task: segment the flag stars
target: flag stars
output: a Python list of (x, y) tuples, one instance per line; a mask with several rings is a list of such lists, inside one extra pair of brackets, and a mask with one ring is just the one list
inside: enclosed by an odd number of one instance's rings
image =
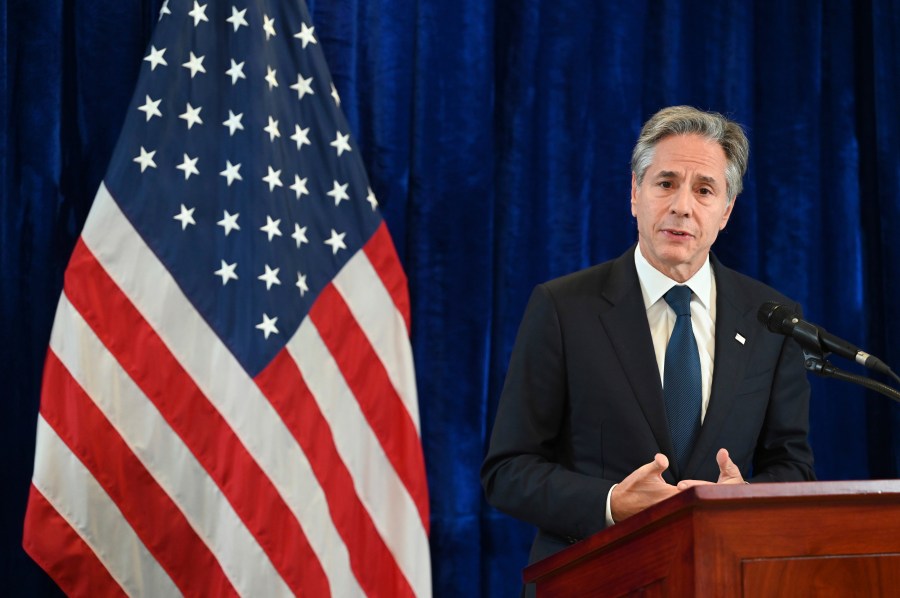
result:
[(226, 21), (232, 24), (236, 33), (239, 30), (240, 26), (248, 26), (248, 22), (246, 21), (245, 16), (247, 10), (246, 8), (240, 11), (238, 11), (236, 7), (232, 6), (232, 13), (231, 17), (227, 18)]
[(229, 280), (237, 280), (239, 276), (234, 272), (237, 266), (236, 262), (232, 264), (227, 264), (225, 260), (221, 260), (221, 268), (213, 273), (222, 278), (222, 285), (225, 286)]
[(268, 125), (263, 129), (270, 135), (270, 142), (273, 142), (276, 137), (280, 138), (281, 137), (280, 133), (278, 129), (278, 121), (272, 118), (272, 116), (268, 116)]
[(282, 284), (278, 278), (278, 274), (281, 268), (272, 269), (268, 264), (265, 264), (265, 272), (257, 278), (266, 283), (266, 289), (270, 290), (272, 286)]
[(298, 94), (298, 99), (302, 99), (306, 94), (315, 95), (311, 85), (314, 77), (305, 78), (300, 74), (298, 72), (297, 78), (297, 82), (289, 88), (296, 90)]
[(266, 39), (267, 41), (272, 37), (276, 36), (276, 32), (274, 26), (274, 18), (269, 18), (268, 15), (264, 15), (263, 29), (266, 35)]
[(262, 226), (260, 230), (267, 233), (268, 240), (270, 243), (275, 236), (282, 236), (279, 226), (280, 226), (281, 219), (273, 220), (270, 216), (266, 215), (267, 221), (266, 225)]
[(298, 175), (294, 174), (294, 184), (289, 187), (291, 190), (295, 191), (296, 199), (299, 200), (302, 195), (309, 195), (309, 190), (308, 192), (307, 185), (308, 177), (301, 179)]
[(243, 180), (239, 172), (241, 165), (240, 163), (233, 165), (230, 160), (226, 160), (226, 169), (219, 173), (221, 176), (225, 177), (227, 181), (229, 188), (234, 180)]
[(146, 121), (149, 122), (153, 116), (162, 117), (162, 112), (158, 109), (162, 99), (156, 100), (151, 99), (150, 95), (145, 95), (145, 103), (137, 109), (146, 113)]
[(238, 63), (233, 59), (231, 59), (231, 67), (224, 73), (231, 78), (232, 85), (235, 85), (239, 79), (246, 79), (246, 76), (243, 71), (243, 68), (245, 64), (245, 61)]
[(325, 194), (329, 196), (333, 197), (335, 201), (335, 206), (339, 206), (341, 200), (349, 200), (349, 197), (346, 191), (348, 187), (349, 183), (340, 184), (335, 180), (333, 183), (333, 189)]
[(240, 230), (240, 227), (237, 222), (240, 213), (231, 214), (226, 210), (224, 210), (223, 219), (217, 222), (217, 225), (222, 226), (226, 237), (234, 230)]
[(201, 21), (209, 22), (205, 13), (207, 4), (201, 5), (195, 0), (192, 10), (187, 13), (194, 19), (194, 26), (197, 27)]
[(301, 129), (299, 125), (295, 125), (295, 133), (289, 138), (295, 141), (297, 145), (297, 149), (300, 150), (303, 145), (311, 145), (308, 135), (310, 128)]
[(301, 297), (305, 296), (305, 293), (309, 291), (309, 288), (306, 281), (307, 276), (299, 272), (297, 274), (297, 281), (295, 284), (300, 291)]
[(270, 166), (268, 166), (268, 173), (265, 177), (261, 177), (264, 182), (268, 183), (270, 192), (272, 192), (276, 186), (281, 188), (283, 184), (280, 179), (281, 170), (275, 170)]
[(262, 331), (263, 331), (265, 339), (269, 339), (268, 338), (270, 334), (278, 334), (279, 332), (276, 326), (278, 318), (269, 318), (267, 314), (263, 313), (263, 321), (259, 324), (254, 327)]
[(336, 134), (336, 139), (328, 144), (336, 148), (337, 156), (340, 157), (344, 151), (352, 151), (349, 142), (350, 134), (342, 134), (338, 131)]
[(230, 136), (233, 136), (236, 130), (245, 130), (241, 122), (244, 113), (242, 113), (235, 115), (233, 111), (229, 110), (229, 118), (225, 121), (223, 123), (224, 126), (228, 127)]
[(184, 171), (185, 176), (185, 180), (188, 180), (191, 175), (194, 174), (199, 175), (199, 172), (196, 166), (199, 157), (191, 158), (185, 152), (183, 155), (183, 163), (175, 167), (178, 169)]
[(337, 254), (340, 249), (347, 249), (346, 245), (344, 242), (344, 238), (346, 235), (346, 233), (338, 233), (333, 229), (331, 229), (331, 237), (323, 243), (332, 247), (333, 255)]
[(267, 66), (267, 74), (264, 79), (267, 81), (270, 90), (278, 86), (276, 75), (276, 70), (271, 68), (270, 66)]
[(151, 71), (155, 70), (156, 67), (160, 65), (167, 66), (167, 62), (163, 56), (167, 48), (163, 48), (158, 50), (152, 44), (151, 46), (150, 54), (144, 58), (144, 61), (150, 62)]
[(142, 174), (147, 168), (156, 168), (157, 165), (153, 159), (155, 155), (156, 151), (147, 152), (143, 146), (140, 147), (140, 155), (132, 160), (140, 165)]
[(294, 232), (291, 236), (296, 242), (297, 248), (300, 248), (302, 244), (306, 243), (308, 244), (309, 242), (306, 236), (306, 232), (309, 227), (300, 227), (299, 224), (295, 223)]
[(178, 117), (186, 121), (188, 129), (190, 130), (194, 124), (204, 124), (199, 114), (203, 107), (198, 107), (194, 108), (189, 102), (186, 105), (186, 111)]
[(184, 204), (180, 204), (180, 213), (172, 217), (176, 220), (181, 222), (182, 230), (184, 230), (190, 225), (196, 225), (193, 215), (195, 208), (188, 209)]
[(331, 96), (338, 107), (340, 107), (341, 101), (338, 92), (332, 81), (331, 86)]
[(198, 72), (206, 73), (205, 68), (202, 63), (205, 57), (206, 56), (201, 56), (197, 57), (191, 50), (190, 54), (190, 58), (188, 62), (182, 64), (183, 67), (189, 69), (191, 72), (191, 78), (193, 79)]
[(171, 11), (168, 7), (169, 0), (164, 0), (162, 7), (161, 7), (158, 20), (161, 20), (164, 15), (172, 15)]
[(374, 193), (370, 186), (368, 190), (366, 200), (371, 204), (373, 212), (378, 206), (378, 202)]
[(295, 34), (294, 37), (302, 41), (302, 48), (306, 48), (309, 43), (316, 44), (318, 43), (314, 36), (314, 31), (315, 27), (310, 27), (304, 21), (301, 25), (301, 31)]

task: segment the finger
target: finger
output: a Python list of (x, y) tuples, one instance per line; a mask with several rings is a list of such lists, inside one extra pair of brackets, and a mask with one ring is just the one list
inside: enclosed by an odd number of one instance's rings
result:
[(743, 479), (740, 470), (735, 463), (731, 460), (727, 449), (722, 448), (717, 453), (716, 458), (720, 471), (720, 481), (731, 480), (736, 480), (740, 481)]
[(683, 480), (677, 484), (677, 488), (682, 491), (696, 486), (709, 485), (713, 485), (715, 483), (704, 480)]
[(717, 453), (716, 460), (719, 466), (720, 471), (724, 472), (729, 464), (733, 465), (728, 450), (722, 447)]
[(669, 466), (669, 460), (664, 454), (660, 453), (656, 453), (654, 457), (653, 463), (657, 469), (660, 474), (666, 470)]

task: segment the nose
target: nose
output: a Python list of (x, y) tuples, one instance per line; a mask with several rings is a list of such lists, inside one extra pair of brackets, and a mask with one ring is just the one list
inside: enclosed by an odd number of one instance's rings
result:
[(689, 217), (692, 213), (694, 198), (691, 190), (688, 186), (682, 185), (672, 195), (670, 208), (673, 214), (685, 217)]

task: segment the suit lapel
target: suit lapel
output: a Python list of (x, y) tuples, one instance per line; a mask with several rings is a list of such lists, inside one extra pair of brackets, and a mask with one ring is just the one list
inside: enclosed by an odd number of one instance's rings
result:
[(750, 305), (740, 292), (732, 272), (723, 266), (715, 257), (711, 256), (716, 282), (715, 356), (711, 395), (703, 425), (685, 471), (685, 477), (693, 475), (715, 456), (719, 446), (715, 444), (719, 433), (736, 400), (735, 389), (743, 377), (759, 327), (754, 324), (756, 306)]
[(609, 307), (601, 312), (599, 316), (641, 409), (661, 450), (668, 455), (673, 455), (672, 443), (666, 419), (660, 379), (642, 295), (634, 263), (634, 247), (614, 262), (602, 293), (604, 299), (609, 303)]

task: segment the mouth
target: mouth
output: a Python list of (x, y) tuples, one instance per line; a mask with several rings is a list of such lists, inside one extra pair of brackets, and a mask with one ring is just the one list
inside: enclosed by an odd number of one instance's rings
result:
[(665, 235), (680, 238), (691, 238), (694, 236), (686, 231), (681, 230), (677, 229), (662, 229), (662, 231)]

